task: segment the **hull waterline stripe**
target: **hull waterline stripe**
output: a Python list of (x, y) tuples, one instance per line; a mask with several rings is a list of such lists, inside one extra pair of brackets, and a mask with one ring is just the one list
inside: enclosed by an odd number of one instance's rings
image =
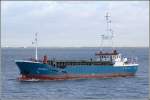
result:
[(119, 77), (134, 76), (134, 73), (128, 73), (126, 74), (116, 74), (102, 75), (69, 75), (57, 76), (53, 76), (39, 75), (26, 76), (22, 76), (17, 79), (20, 80), (22, 81), (35, 79), (40, 80), (60, 80), (75, 79), (80, 79), (95, 78), (108, 78)]

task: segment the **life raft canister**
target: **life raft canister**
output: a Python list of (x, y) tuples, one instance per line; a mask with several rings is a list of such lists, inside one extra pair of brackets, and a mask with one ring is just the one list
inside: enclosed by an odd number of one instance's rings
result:
[(43, 61), (44, 64), (47, 64), (48, 60), (48, 58), (45, 54)]

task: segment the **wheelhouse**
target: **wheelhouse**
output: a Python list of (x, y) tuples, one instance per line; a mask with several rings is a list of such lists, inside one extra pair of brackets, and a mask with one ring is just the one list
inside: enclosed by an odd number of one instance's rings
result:
[(115, 50), (111, 51), (113, 52), (107, 52), (99, 51), (95, 53), (96, 57), (97, 57), (97, 61), (103, 61), (101, 62), (106, 61), (111, 61), (111, 62), (115, 60), (115, 59), (119, 59), (117, 58), (121, 59), (121, 54), (120, 54)]

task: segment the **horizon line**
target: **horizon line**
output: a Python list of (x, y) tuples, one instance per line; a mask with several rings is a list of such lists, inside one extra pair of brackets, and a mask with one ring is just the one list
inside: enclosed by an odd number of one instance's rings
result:
[[(149, 46), (118, 46), (112, 47), (110, 46), (104, 47), (92, 46), (94, 47), (90, 46), (75, 46), (77, 47), (66, 46), (62, 47), (64, 46), (50, 46), (52, 47), (45, 46), (41, 46), (37, 48), (118, 48), (122, 47), (120, 48), (127, 47), (132, 47), (137, 48), (135, 47), (140, 48), (149, 48)], [(5, 47), (1, 46), (1, 48), (34, 48), (36, 47), (28, 46), (22, 46), (14, 47), (16, 46)]]

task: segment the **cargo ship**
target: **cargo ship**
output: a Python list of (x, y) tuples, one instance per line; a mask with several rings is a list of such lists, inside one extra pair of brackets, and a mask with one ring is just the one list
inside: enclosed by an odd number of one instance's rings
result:
[[(48, 56), (44, 55), (43, 60), (38, 60), (37, 53), (37, 33), (36, 36), (34, 43), (35, 43), (35, 57), (34, 59), (26, 60), (15, 60), (15, 62), (18, 67), (20, 71), (20, 76), (17, 78), (22, 81), (37, 80), (58, 80), (73, 79), (77, 79), (96, 78), (106, 78), (121, 77), (134, 76), (136, 73), (137, 69), (139, 65), (135, 59), (131, 59), (124, 57), (122, 57), (121, 53), (120, 53), (113, 47), (111, 51), (107, 52), (102, 50), (102, 48), (100, 48), (100, 50), (95, 53), (96, 58), (91, 58), (88, 60), (66, 60), (48, 59)], [(111, 36), (101, 35), (102, 39), (102, 43), (104, 39), (112, 39), (113, 37), (113, 32), (110, 26), (111, 22), (109, 14), (107, 13), (105, 17), (106, 17), (107, 25), (107, 32), (109, 32), (112, 34)]]

